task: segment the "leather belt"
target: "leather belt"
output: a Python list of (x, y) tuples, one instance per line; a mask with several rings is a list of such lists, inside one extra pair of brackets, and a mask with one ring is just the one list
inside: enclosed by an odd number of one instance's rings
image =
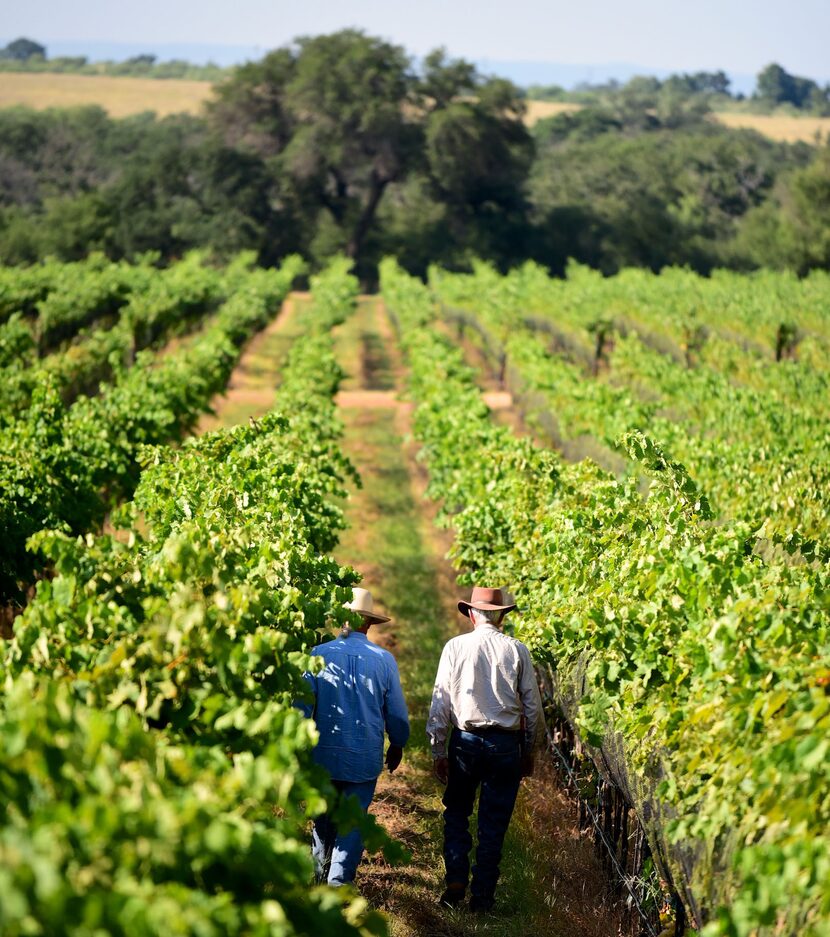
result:
[(460, 729), (460, 731), (478, 736), (485, 737), (493, 735), (520, 735), (521, 729), (509, 729), (498, 726), (484, 726), (482, 727), (477, 727), (464, 729)]

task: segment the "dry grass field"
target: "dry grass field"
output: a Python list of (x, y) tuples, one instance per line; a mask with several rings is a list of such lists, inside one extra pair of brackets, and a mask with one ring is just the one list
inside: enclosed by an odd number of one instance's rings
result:
[[(755, 115), (746, 113), (718, 112), (713, 115), (716, 120), (728, 127), (753, 129), (773, 140), (792, 143), (801, 141), (813, 144), (830, 140), (830, 117), (823, 118), (813, 117)], [(542, 119), (566, 112), (580, 109), (580, 105), (567, 103), (528, 100), (525, 121), (530, 127)]]
[(525, 121), (530, 127), (540, 120), (550, 117), (556, 116), (562, 113), (570, 112), (581, 109), (581, 105), (569, 103), (541, 101), (537, 100), (528, 100)]
[(211, 83), (202, 81), (38, 73), (1, 73), (0, 78), (0, 106), (25, 105), (38, 109), (95, 104), (101, 105), (112, 117), (122, 117), (146, 111), (153, 111), (160, 116), (184, 112), (197, 114), (212, 91)]
[[(101, 105), (112, 117), (122, 117), (146, 111), (154, 111), (160, 116), (178, 113), (198, 114), (211, 93), (212, 83), (189, 80), (50, 74), (0, 73), (0, 107), (22, 104), (39, 109), (94, 104)], [(755, 115), (738, 113), (716, 113), (715, 118), (729, 127), (748, 127), (778, 141), (816, 143), (817, 139), (830, 140), (830, 118)], [(530, 126), (542, 119), (581, 108), (577, 104), (528, 100), (525, 121)]]
[(830, 117), (771, 116), (721, 112), (715, 115), (718, 120), (727, 126), (735, 128), (750, 128), (774, 140), (793, 143), (801, 141), (813, 144), (819, 141), (827, 141), (830, 137)]

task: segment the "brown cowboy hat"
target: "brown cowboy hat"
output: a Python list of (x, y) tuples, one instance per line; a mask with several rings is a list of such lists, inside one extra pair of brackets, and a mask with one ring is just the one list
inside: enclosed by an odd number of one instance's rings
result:
[(469, 602), (463, 601), (458, 601), (458, 609), (461, 614), (467, 616), (470, 609), (509, 611), (517, 607), (515, 603), (505, 603), (505, 597), (502, 590), (478, 586), (474, 586)]
[(345, 603), (345, 607), (350, 609), (360, 614), (363, 619), (370, 624), (379, 624), (387, 622), (392, 618), (373, 612), (373, 599), (371, 594), (368, 590), (358, 587), (353, 587), (353, 597), (351, 602)]

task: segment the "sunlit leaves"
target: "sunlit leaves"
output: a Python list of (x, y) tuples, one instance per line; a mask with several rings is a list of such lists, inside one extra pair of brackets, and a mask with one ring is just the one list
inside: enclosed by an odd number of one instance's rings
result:
[[(528, 334), (517, 332), (539, 280), (531, 268), (503, 278), (481, 266), (459, 288), (472, 308), (484, 307), (491, 323), (505, 310), (500, 335), (531, 386), (547, 389), (570, 418), (580, 415), (586, 427), (613, 427), (636, 470), (623, 482), (586, 460), (566, 465), (490, 421), (460, 350), (430, 324), (433, 295), (387, 262), (382, 268), (382, 286), (413, 370), (412, 393), (417, 402), (415, 427), (430, 474), (430, 489), (456, 533), (452, 556), (468, 581), (509, 586), (523, 611), (513, 624), (539, 661), (554, 667), (560, 703), (616, 782), (631, 793), (659, 856), (676, 883), (682, 882), (708, 916), (707, 937), (788, 933), (822, 935), (830, 918), (830, 865), (826, 831), (830, 823), (829, 727), (830, 585), (822, 546), (799, 534), (775, 534), (793, 515), (778, 510), (766, 534), (779, 554), (756, 545), (757, 517), (776, 508), (790, 481), (808, 468), (819, 479), (828, 464), (805, 461), (797, 436), (782, 436), (781, 476), (772, 437), (764, 444), (763, 475), (746, 482), (756, 467), (736, 445), (702, 443), (694, 452), (716, 455), (706, 479), (720, 478), (719, 507), (730, 485), (742, 519), (714, 518), (693, 472), (671, 457), (652, 429), (656, 416), (625, 426), (625, 413), (649, 416), (649, 408), (610, 384), (593, 394), (579, 368), (555, 355), (522, 353)], [(759, 397), (734, 391), (719, 411), (742, 404), (724, 431), (738, 439)], [(790, 508), (825, 532), (826, 522), (804, 497)], [(697, 405), (727, 383), (716, 375), (698, 380)], [(669, 358), (657, 366), (682, 388), (687, 373)], [(578, 316), (561, 290), (556, 319), (573, 320)], [(452, 276), (430, 275), (444, 298)], [(559, 349), (578, 360), (579, 344)]]

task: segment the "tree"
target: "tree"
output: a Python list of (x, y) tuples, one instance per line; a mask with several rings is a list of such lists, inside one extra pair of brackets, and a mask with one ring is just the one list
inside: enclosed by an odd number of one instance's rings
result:
[(110, 66), (112, 74), (119, 75), (146, 75), (152, 72), (156, 63), (156, 55), (144, 53), (128, 58), (121, 62), (114, 63)]
[(778, 181), (772, 197), (747, 216), (740, 232), (739, 247), (745, 257), (754, 265), (793, 269), (802, 276), (812, 269), (830, 269), (830, 147), (824, 146), (809, 165), (786, 174)]
[(663, 82), (663, 88), (671, 87), (687, 95), (696, 94), (706, 94), (729, 95), (730, 80), (724, 71), (720, 70), (715, 72), (708, 72), (702, 71), (694, 73), (673, 74)]
[(528, 188), (540, 249), (535, 258), (560, 271), (568, 255), (611, 273), (626, 265), (647, 266), (655, 270), (669, 264), (689, 264), (704, 273), (723, 260), (727, 246), (735, 234), (741, 217), (768, 198), (781, 167), (799, 165), (800, 152), (747, 131), (739, 133), (715, 126), (704, 126), (690, 130), (661, 130), (632, 136), (610, 132), (583, 142), (578, 138), (543, 147), (534, 165)]
[(287, 87), (296, 72), (296, 52), (288, 47), (270, 52), (259, 61), (244, 64), (235, 73), (232, 78), (218, 86), (215, 97), (208, 105), (208, 112), (213, 124), (228, 145), (254, 152), (266, 159), (279, 155), (289, 143), (296, 124), (287, 96)]
[(575, 141), (586, 141), (607, 133), (620, 133), (623, 128), (622, 122), (606, 109), (598, 107), (585, 107), (578, 110), (561, 113), (538, 121), (533, 128), (533, 134), (539, 147), (545, 147), (562, 143), (566, 140)]
[(311, 186), (331, 217), (346, 235), (345, 254), (355, 259), (374, 219), (381, 198), (390, 183), (404, 177), (416, 154), (420, 136), (415, 123), (405, 114), (411, 83), (408, 58), (402, 48), (351, 30), (330, 35), (301, 40), (296, 73), (287, 90), (297, 127), (284, 154), (284, 164), (297, 181)]
[(345, 30), (334, 34), (300, 39), (294, 49), (279, 49), (255, 64), (241, 68), (231, 80), (220, 86), (211, 112), (215, 124), (230, 143), (230, 137), (272, 161), (276, 175), (285, 174), (308, 205), (324, 210), (340, 244), (327, 243), (326, 249), (339, 248), (352, 258), (358, 257), (388, 185), (405, 177), (418, 153), (420, 133), (414, 116), (409, 112), (413, 80), (409, 60), (402, 48), (353, 30)]
[(508, 208), (521, 198), (521, 189), (533, 156), (532, 139), (520, 121), (500, 107), (493, 107), (488, 99), (488, 90), (486, 86), (481, 89), (478, 100), (457, 101), (432, 114), (426, 124), (426, 153), (431, 176), (436, 187), (446, 201), (455, 207), (466, 206), (475, 211), (489, 201)]
[(41, 203), (44, 197), (76, 194), (93, 189), (104, 181), (108, 173), (102, 170), (108, 138), (119, 124), (110, 120), (104, 110), (95, 105), (71, 109), (39, 111), (19, 108), (0, 110), (0, 160), (4, 165), (4, 174), (11, 173), (11, 179), (23, 180), (33, 176), (38, 180), (35, 187), (10, 183), (6, 177), (0, 185), (0, 203), (19, 202)]
[(810, 102), (812, 96), (821, 92), (817, 84), (812, 80), (795, 76), (790, 74), (778, 64), (772, 63), (765, 68), (757, 75), (755, 97), (772, 106), (783, 104), (791, 104), (797, 108), (802, 108)]
[(0, 58), (11, 59), (21, 61), (26, 61), (31, 58), (36, 56), (46, 59), (46, 47), (26, 38), (20, 38), (7, 45), (4, 49), (0, 50)]
[(503, 266), (523, 255), (528, 230), (524, 186), (535, 151), (534, 141), (523, 121), (526, 109), (523, 95), (513, 83), (499, 78), (483, 79), (472, 65), (462, 60), (448, 60), (444, 49), (438, 49), (425, 58), (423, 75), (418, 85), (424, 120), (426, 173), (435, 199), (445, 207), (444, 220), (451, 236), (445, 247), (447, 251), (490, 258)]
[[(457, 238), (488, 250), (486, 232), (491, 232), (497, 243), (518, 245), (517, 238), (506, 235), (505, 218), (523, 211), (522, 185), (532, 158), (533, 142), (522, 122), (524, 104), (516, 86), (498, 79), (483, 80), (469, 62), (449, 59), (442, 48), (428, 54), (418, 75), (403, 48), (353, 30), (300, 40), (238, 70), (230, 80), (219, 86), (210, 111), (212, 123), (228, 145), (256, 153), (269, 166), (282, 197), (300, 206), (311, 227), (305, 249), (318, 259), (338, 250), (358, 260), (358, 272), (371, 279), (371, 267), (384, 238), (377, 229), (380, 206), (390, 188), (396, 191), (397, 204), (423, 205), (425, 197), (447, 206), (446, 213), (429, 208), (429, 218), (445, 217)], [(409, 188), (406, 181), (416, 176), (420, 180)], [(383, 223), (389, 223), (389, 212), (382, 212)], [(424, 237), (432, 241), (432, 228)]]
[(478, 81), (475, 66), (463, 60), (448, 60), (446, 51), (443, 47), (432, 51), (424, 59), (422, 75), (415, 88), (421, 99), (421, 106), (427, 111), (435, 111), (447, 107), (461, 96), (471, 95), (475, 92)]

